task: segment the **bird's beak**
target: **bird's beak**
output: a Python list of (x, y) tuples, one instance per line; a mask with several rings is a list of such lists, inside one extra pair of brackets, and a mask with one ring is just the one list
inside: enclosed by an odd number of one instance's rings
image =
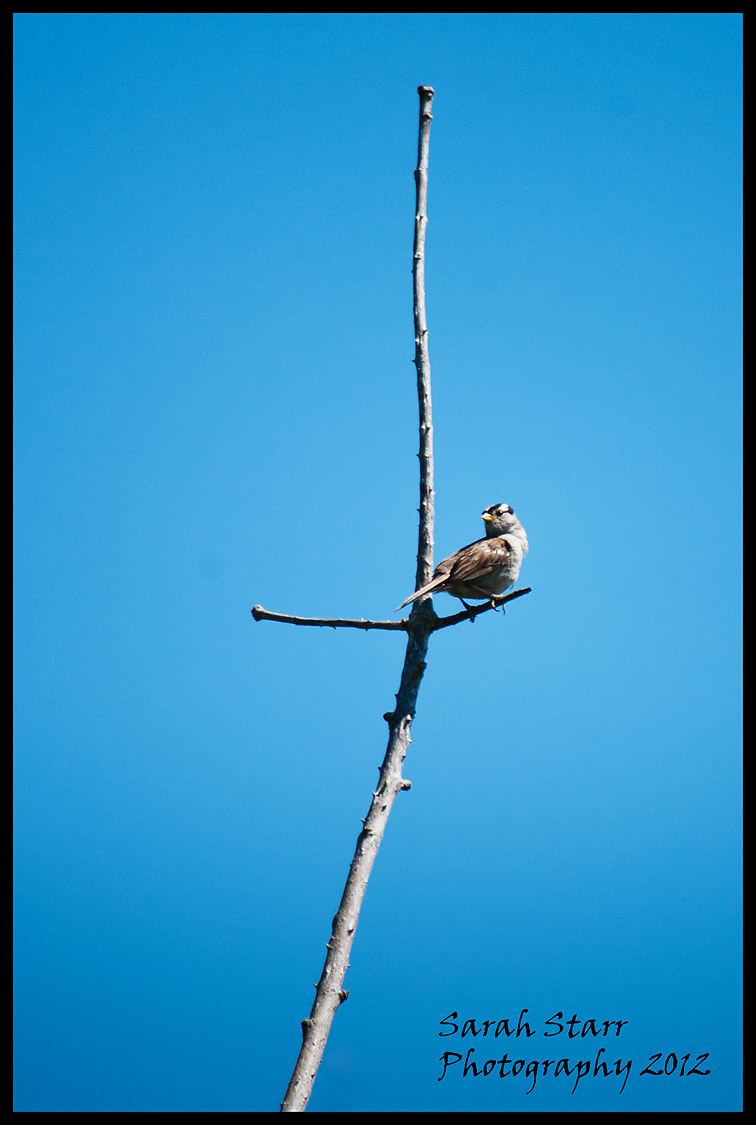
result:
[(493, 520), (494, 519), (493, 515), (488, 512), (484, 512), (483, 514), (482, 512), (482, 519), (487, 522), (489, 522)]

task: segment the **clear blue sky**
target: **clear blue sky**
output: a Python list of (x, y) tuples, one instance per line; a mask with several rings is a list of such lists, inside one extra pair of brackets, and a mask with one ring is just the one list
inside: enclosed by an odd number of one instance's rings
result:
[[(16, 1109), (31, 1111), (264, 1111), (278, 1108), (295, 1058), (350, 858), (382, 756), (403, 654), (402, 634), (320, 631), (252, 621), (251, 605), (304, 615), (386, 617), (414, 587), (418, 491), (411, 278), (418, 83), (434, 85), (426, 281), (436, 438), (437, 559), (482, 534), (481, 509), (507, 500), (529, 531), (528, 598), (433, 638), (405, 772), (413, 788), (398, 798), (363, 908), (346, 987), (309, 1108), (322, 1111), (731, 1111), (740, 1108), (740, 728), (740, 18), (739, 14), (20, 14), (16, 18)], [(441, 1075), (440, 1054), (475, 1046), (474, 1060), (509, 1059), (633, 1060), (623, 1093), (617, 1076), (541, 1075), (531, 1093), (526, 1075)], [(527, 1008), (533, 1037), (440, 1037), (442, 1018), (514, 1020)], [(544, 1034), (555, 1015), (626, 1022), (618, 1039)]]

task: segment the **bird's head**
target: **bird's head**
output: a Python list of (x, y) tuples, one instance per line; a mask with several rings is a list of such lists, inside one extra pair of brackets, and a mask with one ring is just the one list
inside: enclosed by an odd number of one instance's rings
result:
[(512, 508), (507, 503), (499, 503), (486, 508), (481, 515), (485, 523), (486, 538), (502, 536), (521, 526)]

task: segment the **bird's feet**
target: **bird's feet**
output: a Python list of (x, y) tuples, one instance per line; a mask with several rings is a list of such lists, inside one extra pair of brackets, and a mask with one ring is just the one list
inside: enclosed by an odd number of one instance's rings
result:
[(474, 623), (475, 619), (475, 614), (472, 607), (461, 597), (457, 595), (458, 598), (462, 603), (465, 608), (468, 612), (470, 621)]

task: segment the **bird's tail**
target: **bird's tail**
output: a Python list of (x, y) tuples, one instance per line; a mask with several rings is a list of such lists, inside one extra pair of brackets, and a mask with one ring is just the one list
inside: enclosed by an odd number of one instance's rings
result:
[(439, 578), (433, 580), (428, 584), (416, 591), (395, 609), (394, 612), (396, 612), (425, 594), (430, 592), (438, 586), (444, 579), (443, 578)]

